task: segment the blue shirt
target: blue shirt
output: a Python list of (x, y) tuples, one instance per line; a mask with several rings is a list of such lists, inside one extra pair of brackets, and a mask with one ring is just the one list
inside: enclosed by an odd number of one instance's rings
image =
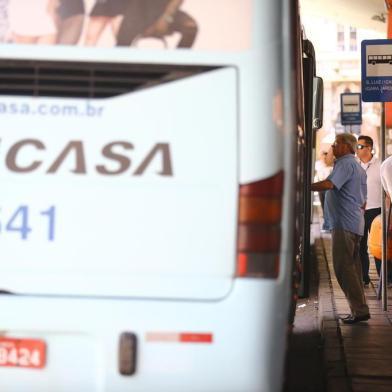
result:
[(352, 154), (348, 154), (343, 156), (336, 160), (333, 170), (327, 178), (334, 184), (334, 189), (326, 191), (325, 202), (325, 207), (328, 218), (330, 229), (341, 229), (363, 236), (364, 232), (364, 210), (362, 209), (367, 197), (366, 172), (360, 165)]

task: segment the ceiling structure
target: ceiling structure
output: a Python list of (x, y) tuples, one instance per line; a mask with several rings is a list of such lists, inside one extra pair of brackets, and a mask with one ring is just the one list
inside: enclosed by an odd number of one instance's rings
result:
[(332, 19), (342, 24), (349, 24), (354, 27), (378, 31), (387, 33), (387, 16), (388, 12), (385, 0), (300, 0), (301, 12), (304, 12), (309, 15), (325, 16), (327, 18)]

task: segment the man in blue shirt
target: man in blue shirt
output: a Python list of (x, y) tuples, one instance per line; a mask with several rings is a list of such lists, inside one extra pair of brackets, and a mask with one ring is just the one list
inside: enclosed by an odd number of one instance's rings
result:
[(353, 324), (370, 319), (369, 309), (367, 305), (362, 282), (362, 271), (359, 253), (360, 240), (364, 233), (364, 212), (367, 194), (366, 173), (355, 159), (357, 140), (352, 134), (338, 134), (332, 147), (336, 160), (332, 173), (324, 180), (311, 185), (311, 191), (327, 191), (325, 197), (325, 207), (328, 215), (330, 228), (332, 229), (332, 252), (334, 269), (338, 282), (348, 301), (352, 315), (342, 320), (346, 324)]

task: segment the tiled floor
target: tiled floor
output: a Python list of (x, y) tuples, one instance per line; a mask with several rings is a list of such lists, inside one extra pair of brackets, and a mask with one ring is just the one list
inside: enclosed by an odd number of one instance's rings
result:
[(310, 288), (310, 293), (309, 298), (298, 299), (293, 331), (290, 336), (288, 351), (284, 392), (325, 392), (325, 381), (323, 365), (323, 347), (321, 335), (318, 326), (318, 287), (317, 270), (314, 269), (311, 275)]
[(324, 357), (329, 391), (352, 391), (357, 392), (392, 391), (392, 289), (388, 289), (389, 304), (387, 313), (383, 311), (381, 301), (377, 299), (376, 294), (378, 279), (373, 260), (371, 260), (371, 285), (365, 291), (372, 318), (367, 322), (359, 323), (355, 325), (344, 325), (338, 319), (338, 315), (349, 313), (347, 302), (338, 284), (333, 272), (330, 234), (315, 234), (316, 255), (320, 273), (319, 301), (321, 305), (319, 316), (322, 335), (324, 336)]

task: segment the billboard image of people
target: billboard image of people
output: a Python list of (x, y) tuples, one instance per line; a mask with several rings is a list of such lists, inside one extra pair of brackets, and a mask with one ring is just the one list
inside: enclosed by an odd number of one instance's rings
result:
[(251, 0), (169, 0), (4, 0), (0, 0), (0, 42), (18, 44), (73, 45), (96, 47), (162, 48), (171, 49), (180, 48), (208, 50), (242, 50), (250, 47), (251, 19)]

